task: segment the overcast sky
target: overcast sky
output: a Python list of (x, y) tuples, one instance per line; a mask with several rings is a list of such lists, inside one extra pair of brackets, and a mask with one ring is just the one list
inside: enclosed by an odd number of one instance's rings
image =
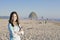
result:
[(16, 11), (19, 15), (21, 17), (28, 17), (29, 15), (32, 11), (36, 12), (36, 13), (38, 16), (39, 17), (43, 16), (49, 18), (60, 18), (60, 0), (0, 0), (0, 16), (9, 16), (12, 11)]

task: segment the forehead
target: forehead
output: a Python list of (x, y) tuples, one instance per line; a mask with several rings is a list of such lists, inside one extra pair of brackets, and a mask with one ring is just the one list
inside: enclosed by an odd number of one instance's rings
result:
[(18, 16), (15, 14), (13, 14), (13, 16)]

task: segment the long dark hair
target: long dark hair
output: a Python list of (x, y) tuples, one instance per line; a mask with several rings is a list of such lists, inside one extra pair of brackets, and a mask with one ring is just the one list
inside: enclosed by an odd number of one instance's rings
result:
[(9, 24), (10, 22), (13, 27), (14, 27), (12, 19), (13, 14), (16, 14), (17, 18), (17, 20), (16, 20), (18, 27), (19, 25), (19, 20), (17, 12), (13, 11), (14, 12), (11, 12), (9, 20)]

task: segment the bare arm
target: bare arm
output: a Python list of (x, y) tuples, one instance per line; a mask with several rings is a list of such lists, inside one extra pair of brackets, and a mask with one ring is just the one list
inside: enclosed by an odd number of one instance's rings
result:
[(19, 35), (24, 35), (24, 31), (22, 30), (21, 30), (17, 32), (14, 32)]
[(24, 35), (24, 33), (23, 29), (19, 24), (20, 30), (18, 32), (14, 32), (17, 33), (19, 35)]

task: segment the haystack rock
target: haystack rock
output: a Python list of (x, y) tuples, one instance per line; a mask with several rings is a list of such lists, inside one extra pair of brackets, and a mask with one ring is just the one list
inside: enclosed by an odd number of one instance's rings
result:
[(36, 13), (35, 12), (31, 12), (29, 16), (29, 19), (38, 19), (38, 17)]

